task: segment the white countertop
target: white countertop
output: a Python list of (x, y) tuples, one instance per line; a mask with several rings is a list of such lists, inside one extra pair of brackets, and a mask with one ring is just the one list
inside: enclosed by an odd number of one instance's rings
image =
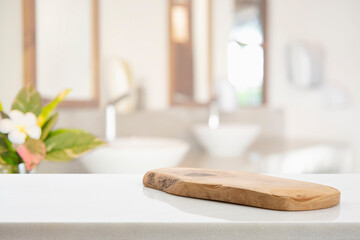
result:
[(94, 174), (60, 175), (31, 174), (33, 175), (0, 175), (0, 239), (7, 239), (324, 239), (360, 239), (360, 175), (327, 175), (287, 175), (283, 177), (329, 185), (340, 190), (342, 194), (340, 205), (328, 209), (298, 212), (284, 212), (210, 201), (173, 196), (160, 191), (143, 187), (142, 182), (142, 175), (98, 175)]

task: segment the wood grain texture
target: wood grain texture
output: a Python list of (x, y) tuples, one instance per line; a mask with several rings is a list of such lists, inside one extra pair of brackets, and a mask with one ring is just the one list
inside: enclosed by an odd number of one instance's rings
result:
[(281, 178), (245, 172), (228, 171), (191, 168), (164, 168), (150, 171), (145, 174), (143, 180), (143, 184), (147, 187), (157, 189), (172, 194), (182, 196), (226, 202), (257, 207), (276, 210), (293, 211), (310, 210), (328, 208), (339, 204), (340, 198), (340, 192), (336, 189), (328, 186), (312, 183)]
[(23, 10), (23, 73), (24, 85), (29, 84), (36, 86), (36, 31), (35, 33), (36, 26), (35, 21), (36, 23), (36, 17), (35, 0), (23, 0), (22, 3), (23, 7), (22, 12)]

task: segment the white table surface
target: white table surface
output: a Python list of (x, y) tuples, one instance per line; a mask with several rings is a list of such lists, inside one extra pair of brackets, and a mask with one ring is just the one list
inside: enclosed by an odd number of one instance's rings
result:
[(0, 175), (0, 239), (325, 239), (360, 239), (360, 175), (283, 175), (282, 177), (313, 182), (332, 186), (340, 190), (342, 194), (340, 205), (332, 208), (320, 210), (296, 212), (284, 212), (231, 204), (175, 196), (159, 191), (143, 187), (142, 182), (142, 175), (104, 175), (90, 174), (62, 175), (30, 174), (32, 175)]

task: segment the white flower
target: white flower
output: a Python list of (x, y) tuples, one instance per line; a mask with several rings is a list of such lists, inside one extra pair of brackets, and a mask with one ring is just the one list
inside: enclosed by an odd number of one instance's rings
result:
[(25, 114), (17, 110), (12, 110), (9, 115), (9, 119), (4, 119), (0, 120), (0, 133), (8, 134), (8, 138), (12, 143), (17, 144), (23, 144), (27, 136), (34, 139), (39, 139), (41, 135), (41, 128), (37, 125), (37, 121), (36, 117), (33, 113), (29, 112), (25, 113)]

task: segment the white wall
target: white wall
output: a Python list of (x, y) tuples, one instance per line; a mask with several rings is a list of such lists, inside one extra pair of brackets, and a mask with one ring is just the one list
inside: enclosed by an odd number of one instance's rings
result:
[(146, 107), (150, 110), (167, 108), (168, 102), (168, 19), (167, 11), (168, 7), (168, 0), (100, 0), (100, 46), (102, 70), (102, 79), (104, 84), (107, 79), (109, 70), (107, 66), (114, 59), (121, 58), (128, 62), (132, 70), (135, 81), (139, 81), (145, 87)]
[(228, 71), (227, 62), (227, 49), (229, 37), (230, 32), (232, 27), (233, 21), (232, 17), (233, 13), (234, 0), (212, 0), (212, 46), (213, 68), (212, 72), (214, 80), (227, 79), (227, 69)]
[(209, 31), (211, 26), (208, 20), (209, 18), (209, 1), (207, 0), (197, 0), (192, 2), (191, 20), (192, 42), (193, 71), (194, 83), (193, 85), (194, 89), (194, 100), (201, 103), (207, 103), (210, 99), (210, 95), (209, 82), (211, 70), (208, 66), (210, 54), (209, 53), (209, 49), (211, 42), (209, 39), (210, 32)]
[[(315, 139), (345, 142), (352, 148), (357, 160), (355, 167), (360, 171), (360, 129), (357, 125), (360, 121), (360, 35), (360, 0), (269, 0), (268, 18), (268, 46), (269, 52), (267, 61), (269, 65), (268, 91), (269, 107), (283, 108), (285, 119), (285, 135), (290, 138), (296, 138)], [(310, 90), (297, 89), (290, 85), (285, 73), (285, 46), (293, 40), (298, 41), (311, 42), (322, 45), (325, 51), (324, 82), (322, 88)], [(323, 96), (324, 87), (337, 90), (351, 102), (346, 105), (338, 107), (327, 104)]]
[[(360, 0), (270, 0), (269, 4), (268, 23), (268, 45), (269, 53), (268, 57), (269, 71), (269, 104), (273, 107), (279, 107), (285, 109), (286, 125), (286, 134), (291, 137), (296, 137), (341, 140), (351, 142), (357, 141), (360, 137), (360, 131), (356, 129), (360, 118), (360, 69), (359, 65), (360, 59)], [(327, 104), (323, 97), (323, 88), (309, 90), (305, 90), (292, 87), (287, 78), (286, 73), (285, 51), (286, 45), (294, 41), (300, 41), (322, 45), (325, 51), (324, 86), (334, 88), (351, 100), (351, 104), (340, 107), (335, 107)]]
[(88, 80), (94, 78), (93, 71), (93, 54), (92, 47), (93, 41), (90, 36), (92, 36), (92, 2), (88, 0), (36, 0), (36, 56), (37, 60), (36, 77), (38, 91), (46, 98), (50, 99), (57, 95), (61, 90), (68, 88), (73, 89), (67, 98), (69, 100), (90, 100), (94, 98), (94, 85)]
[(3, 104), (5, 109), (9, 109), (13, 99), (22, 85), (22, 33), (21, 0), (0, 0), (0, 84), (0, 100)]

